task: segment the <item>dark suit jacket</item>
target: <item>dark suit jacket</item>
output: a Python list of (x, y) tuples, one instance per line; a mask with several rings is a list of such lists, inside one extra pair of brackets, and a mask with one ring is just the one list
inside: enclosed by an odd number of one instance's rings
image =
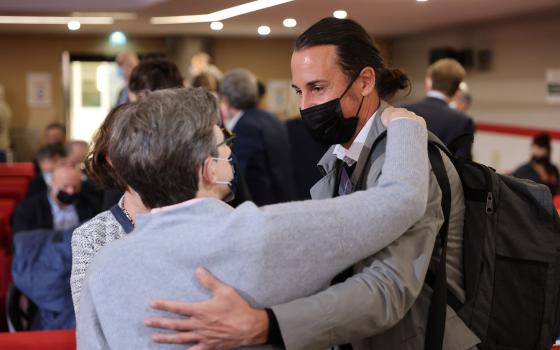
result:
[[(53, 218), (50, 204), (47, 197), (49, 193), (45, 192), (37, 194), (23, 200), (16, 208), (13, 219), (13, 234), (22, 231), (27, 231), (37, 229), (53, 229)], [(81, 193), (75, 204), (80, 223), (84, 222), (96, 215), (100, 210), (100, 205), (98, 201), (85, 194)]]
[[(414, 103), (401, 105), (405, 108), (424, 118), (427, 124), (428, 130), (433, 133), (448, 146), (461, 135), (466, 134), (470, 134), (474, 135), (475, 129), (473, 120), (465, 114), (449, 107), (447, 103), (440, 99), (432, 97), (427, 97), (422, 100)], [(472, 144), (458, 149), (455, 155), (468, 158), (472, 158), (471, 154)]]
[(285, 125), (275, 116), (263, 110), (253, 108), (245, 111), (235, 126), (233, 131), (236, 136), (232, 149), (237, 158), (239, 171), (243, 175), (253, 202), (260, 206), (269, 204), (289, 201), (295, 199), (295, 190), (293, 177), (290, 142)]

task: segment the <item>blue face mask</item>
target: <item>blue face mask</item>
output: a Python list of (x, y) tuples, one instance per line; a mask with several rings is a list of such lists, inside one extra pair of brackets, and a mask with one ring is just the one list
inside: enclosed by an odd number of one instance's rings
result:
[(42, 174), (44, 182), (46, 183), (47, 187), (51, 188), (52, 178), (52, 173), (50, 172), (43, 172)]
[(229, 202), (233, 200), (237, 191), (238, 183), (238, 179), (239, 177), (237, 169), (237, 161), (235, 156), (233, 152), (229, 158), (221, 158), (213, 157), (214, 160), (219, 161), (228, 161), (232, 169), (232, 173), (233, 175), (230, 181), (216, 181), (217, 184), (224, 184), (228, 186), (230, 193), (223, 199), (225, 202)]

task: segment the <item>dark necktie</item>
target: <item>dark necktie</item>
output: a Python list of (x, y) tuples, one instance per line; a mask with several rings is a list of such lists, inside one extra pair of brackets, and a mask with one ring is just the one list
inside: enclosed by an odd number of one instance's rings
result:
[(351, 180), (352, 175), (354, 171), (356, 164), (349, 166), (345, 163), (343, 163), (343, 166), (340, 173), (341, 173), (340, 178), (338, 191), (338, 195), (341, 196), (349, 194), (352, 192), (353, 188)]

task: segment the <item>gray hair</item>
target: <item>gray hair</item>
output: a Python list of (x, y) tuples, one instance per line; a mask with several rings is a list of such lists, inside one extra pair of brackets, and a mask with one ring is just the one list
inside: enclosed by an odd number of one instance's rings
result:
[(127, 184), (139, 194), (144, 204), (151, 208), (155, 208), (179, 203), (194, 198), (198, 190), (199, 170), (207, 157), (218, 154), (213, 128), (219, 120), (216, 101), (212, 94), (201, 88), (188, 88), (186, 89), (169, 89), (153, 92), (140, 102), (134, 103), (119, 111), (122, 115), (116, 119), (115, 124), (111, 131), (111, 139), (120, 141), (111, 143), (108, 150), (114, 170)]
[(239, 110), (243, 110), (256, 107), (258, 97), (258, 92), (257, 79), (249, 70), (243, 69), (236, 69), (227, 73), (219, 83), (219, 95), (227, 100), (231, 106)]

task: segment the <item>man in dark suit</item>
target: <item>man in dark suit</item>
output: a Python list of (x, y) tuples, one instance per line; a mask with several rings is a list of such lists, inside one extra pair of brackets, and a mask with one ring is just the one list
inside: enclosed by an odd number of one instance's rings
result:
[(46, 229), (63, 230), (75, 227), (91, 218), (99, 212), (99, 204), (97, 200), (89, 196), (81, 191), (82, 177), (81, 171), (72, 165), (67, 163), (63, 163), (54, 168), (50, 190), (38, 193), (26, 199), (18, 205), (14, 213), (13, 226), (13, 230), (14, 234), (23, 231), (38, 229)]
[(461, 157), (472, 158), (471, 152), (472, 142), (461, 143), (461, 136), (466, 135), (474, 135), (475, 129), (472, 118), (463, 113), (449, 107), (449, 103), (459, 88), (460, 83), (465, 79), (465, 69), (455, 60), (446, 58), (438, 60), (429, 67), (427, 74), (426, 81), (427, 97), (420, 101), (409, 104), (404, 104), (403, 107), (412, 111), (418, 115), (424, 117), (427, 123), (428, 129), (441, 139), (446, 145), (452, 148), (457, 145), (455, 155)]
[(221, 111), (225, 124), (235, 135), (232, 150), (237, 159), (237, 169), (244, 178), (253, 202), (260, 206), (270, 204), (289, 201), (295, 199), (295, 189), (293, 177), (289, 138), (285, 126), (277, 117), (266, 111), (256, 108), (258, 97), (257, 79), (249, 70), (237, 69), (226, 74), (220, 83), (219, 90)]

